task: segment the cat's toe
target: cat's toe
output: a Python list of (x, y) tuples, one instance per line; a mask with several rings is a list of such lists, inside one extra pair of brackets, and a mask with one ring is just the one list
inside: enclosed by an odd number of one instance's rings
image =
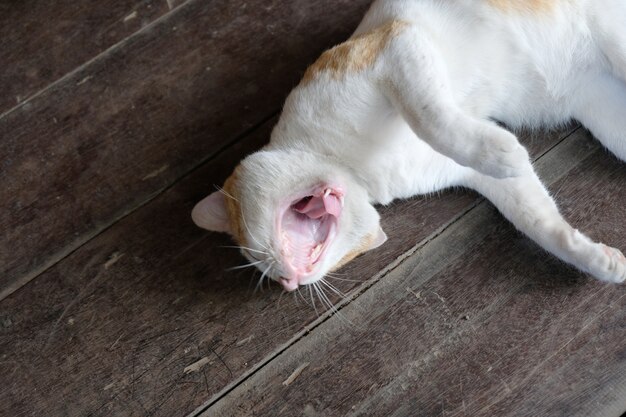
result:
[(603, 281), (615, 283), (623, 283), (626, 279), (626, 258), (620, 250), (615, 248), (604, 245), (601, 245), (603, 254), (604, 256), (596, 264), (593, 273), (599, 279)]

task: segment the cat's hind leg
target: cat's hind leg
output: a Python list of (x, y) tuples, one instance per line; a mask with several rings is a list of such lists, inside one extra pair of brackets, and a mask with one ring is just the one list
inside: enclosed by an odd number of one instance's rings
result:
[(602, 144), (622, 160), (626, 162), (626, 82), (619, 79), (608, 73), (588, 75), (575, 90), (573, 98), (574, 104), (573, 117), (580, 121)]
[(465, 185), (479, 192), (489, 199), (516, 228), (524, 233), (552, 254), (603, 281), (621, 283), (626, 279), (626, 258), (619, 250), (593, 241), (572, 227), (560, 214), (556, 204), (534, 172), (522, 177), (498, 179), (474, 171), (468, 173), (464, 181)]

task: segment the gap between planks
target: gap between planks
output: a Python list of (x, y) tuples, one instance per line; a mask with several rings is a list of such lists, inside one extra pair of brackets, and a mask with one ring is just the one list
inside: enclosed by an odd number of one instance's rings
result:
[[(229, 384), (205, 403), (189, 414), (189, 417), (208, 417), (210, 409), (231, 393), (265, 368), (294, 345), (305, 339), (305, 337), (322, 325), (330, 325), (332, 317), (365, 294), (385, 277), (406, 263), (418, 253), (427, 249), (432, 243), (444, 240), (458, 228), (463, 228), (466, 223), (476, 222), (476, 217), (484, 213), (492, 213), (489, 209), (490, 204), (486, 199), (481, 197), (476, 202), (453, 218), (430, 235), (409, 249), (380, 271), (347, 294), (340, 302), (335, 305), (333, 310), (328, 310), (323, 313), (313, 322), (306, 326), (289, 340), (254, 366), (240, 377)], [(555, 182), (586, 157), (598, 149), (599, 145), (595, 142), (581, 154), (584, 142), (588, 140), (588, 136), (579, 124), (564, 134), (562, 139), (534, 159), (535, 168), (544, 182), (548, 184)], [(341, 321), (346, 320), (341, 318), (334, 318)]]
[[(199, 1), (197, 0), (183, 0), (179, 5), (172, 5), (173, 1), (169, 0), (167, 2), (169, 10), (162, 15), (128, 36), (124, 38), (75, 68), (59, 78), (49, 83), (44, 87), (25, 98), (13, 107), (0, 114), (0, 120), (17, 110), (28, 104), (34, 99), (41, 95), (55, 86), (69, 79), (83, 70), (95, 62), (103, 59), (114, 51), (122, 47), (127, 43), (141, 34), (150, 30), (157, 25), (168, 19), (187, 6)], [(80, 80), (79, 84), (83, 83), (89, 78), (85, 77)]]
[[(100, 227), (67, 244), (63, 249), (56, 253), (40, 266), (31, 270), (14, 281), (8, 286), (0, 291), (0, 302), (73, 253), (84, 244), (90, 241), (130, 214), (143, 207), (191, 173), (246, 136), (273, 117), (277, 115), (280, 109), (274, 109), (271, 113), (253, 126), (240, 134), (220, 148), (183, 173), (168, 185), (155, 191), (144, 200), (133, 206), (128, 207), (119, 215), (110, 220)], [(105, 58), (112, 53), (143, 33), (171, 18), (177, 13), (199, 1), (197, 0), (184, 0), (180, 4), (172, 6), (169, 1), (170, 10), (147, 25), (116, 43), (66, 74), (29, 96), (18, 104), (0, 115), (0, 120), (17, 110), (28, 104), (42, 94), (59, 84), (71, 78), (95, 62)]]
[(243, 140), (278, 115), (278, 110), (275, 111), (244, 131), (204, 158), (197, 164), (193, 166), (169, 184), (154, 192), (145, 199), (134, 206), (129, 207), (120, 215), (114, 218), (103, 226), (83, 236), (83, 238), (76, 241), (65, 246), (64, 250), (58, 252), (40, 267), (36, 268), (13, 282), (7, 287), (0, 291), (0, 302), (32, 281), (49, 269), (73, 254), (77, 250), (84, 245), (100, 235), (131, 214), (145, 206), (158, 197), (169, 190), (199, 169), (216, 158), (222, 153), (231, 147)]

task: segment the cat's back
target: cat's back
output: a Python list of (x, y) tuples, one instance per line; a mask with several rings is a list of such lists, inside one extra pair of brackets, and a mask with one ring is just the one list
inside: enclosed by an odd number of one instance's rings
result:
[[(507, 114), (515, 114), (519, 119), (506, 121), (513, 125), (524, 124), (531, 120), (548, 124), (559, 123), (567, 109), (560, 107), (587, 67), (592, 70), (603, 65), (602, 55), (594, 46), (593, 34), (589, 23), (592, 13), (605, 1), (577, 0), (379, 0), (374, 2), (353, 36), (361, 36), (393, 20), (407, 21), (421, 29), (433, 42), (445, 60), (452, 89), (460, 105), (478, 116), (504, 119)], [(478, 93), (489, 100), (477, 98)]]
[(570, 20), (574, 17), (581, 18), (595, 5), (603, 3), (603, 0), (597, 0), (593, 2), (589, 0), (378, 0), (373, 3), (356, 31), (355, 35), (367, 32), (391, 20), (407, 20), (420, 21), (425, 17), (429, 19), (434, 19), (433, 26), (446, 27), (447, 23), (457, 25), (464, 22), (473, 25), (480, 23), (490, 25), (523, 21), (528, 24), (534, 22), (541, 24), (549, 22), (560, 22), (564, 20)]

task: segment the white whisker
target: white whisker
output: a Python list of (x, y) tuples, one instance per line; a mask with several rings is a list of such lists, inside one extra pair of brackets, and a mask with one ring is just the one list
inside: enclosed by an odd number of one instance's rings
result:
[(345, 293), (340, 290), (336, 286), (329, 282), (324, 279), (322, 279), (323, 283), (331, 289), (335, 291), (336, 293), (344, 298), (348, 297), (347, 296)]
[(315, 282), (314, 285), (318, 294), (318, 295), (322, 301), (324, 301), (326, 305), (333, 313), (337, 313), (337, 309), (326, 295), (322, 288), (319, 286), (319, 282)]
[(319, 317), (319, 314), (317, 310), (313, 296), (313, 292), (310, 284), (306, 286), (308, 287), (311, 300), (313, 307), (316, 313), (317, 317)]
[(342, 278), (337, 277), (333, 275), (327, 274), (326, 275), (326, 276), (335, 280), (349, 282), (358, 283), (362, 283), (365, 281), (358, 280), (354, 280)]
[(337, 276), (347, 276), (350, 274), (345, 273), (331, 272), (327, 272), (326, 275)]
[(259, 242), (254, 236), (249, 229), (244, 215), (243, 214), (243, 208), (242, 210), (240, 201), (233, 196), (226, 192), (222, 187), (216, 186), (217, 190), (223, 194), (224, 195), (238, 202), (240, 206), (241, 217), (243, 221), (244, 225), (250, 236), (258, 245), (269, 251), (269, 248)]
[(219, 247), (225, 248), (240, 249), (238, 250), (244, 249), (248, 251), (269, 255), (269, 252), (264, 251), (250, 248), (245, 246), (221, 246)]
[(239, 202), (240, 201), (233, 196), (227, 192), (221, 187), (217, 185), (215, 185), (216, 188), (219, 192), (235, 201)]
[(243, 214), (243, 209), (241, 209), (241, 217), (245, 227), (248, 233), (253, 240), (260, 246), (265, 249), (269, 251), (269, 247), (268, 249), (265, 245), (261, 244), (251, 232), (248, 226), (244, 215)]
[(283, 290), (279, 296), (278, 300), (277, 301), (277, 308), (280, 308), (280, 304), (281, 300), (284, 295), (285, 293), (286, 295), (286, 291)]
[(333, 304), (325, 293), (323, 288), (319, 286), (318, 282), (317, 281), (314, 285), (318, 288), (321, 294), (320, 297), (323, 296), (329, 308), (338, 318), (344, 322), (349, 324), (354, 327), (354, 323), (353, 323), (349, 320), (341, 313), (340, 313), (338, 308)]
[[(300, 296), (306, 305), (309, 305), (309, 303), (306, 299), (302, 294), (300, 290), (301, 287), (298, 287), (297, 290), (298, 295), (300, 295)], [(294, 293), (295, 295), (295, 292)]]
[(325, 280), (323, 279), (319, 281), (337, 295), (342, 298), (347, 298), (347, 295), (346, 295), (338, 289), (328, 282)]
[(226, 269), (228, 271), (242, 269), (257, 265), (264, 262), (265, 261), (259, 260), (258, 261), (249, 263), (247, 264), (231, 267)]
[(262, 286), (264, 278), (267, 276), (268, 270), (269, 272), (273, 265), (273, 262), (269, 264), (262, 274), (258, 282), (254, 292), (255, 292), (260, 289), (263, 290)]
[(321, 297), (317, 283), (313, 283), (309, 285), (311, 285), (315, 291), (315, 293), (320, 301), (321, 304), (326, 308), (328, 308), (328, 304), (326, 304), (324, 299)]

